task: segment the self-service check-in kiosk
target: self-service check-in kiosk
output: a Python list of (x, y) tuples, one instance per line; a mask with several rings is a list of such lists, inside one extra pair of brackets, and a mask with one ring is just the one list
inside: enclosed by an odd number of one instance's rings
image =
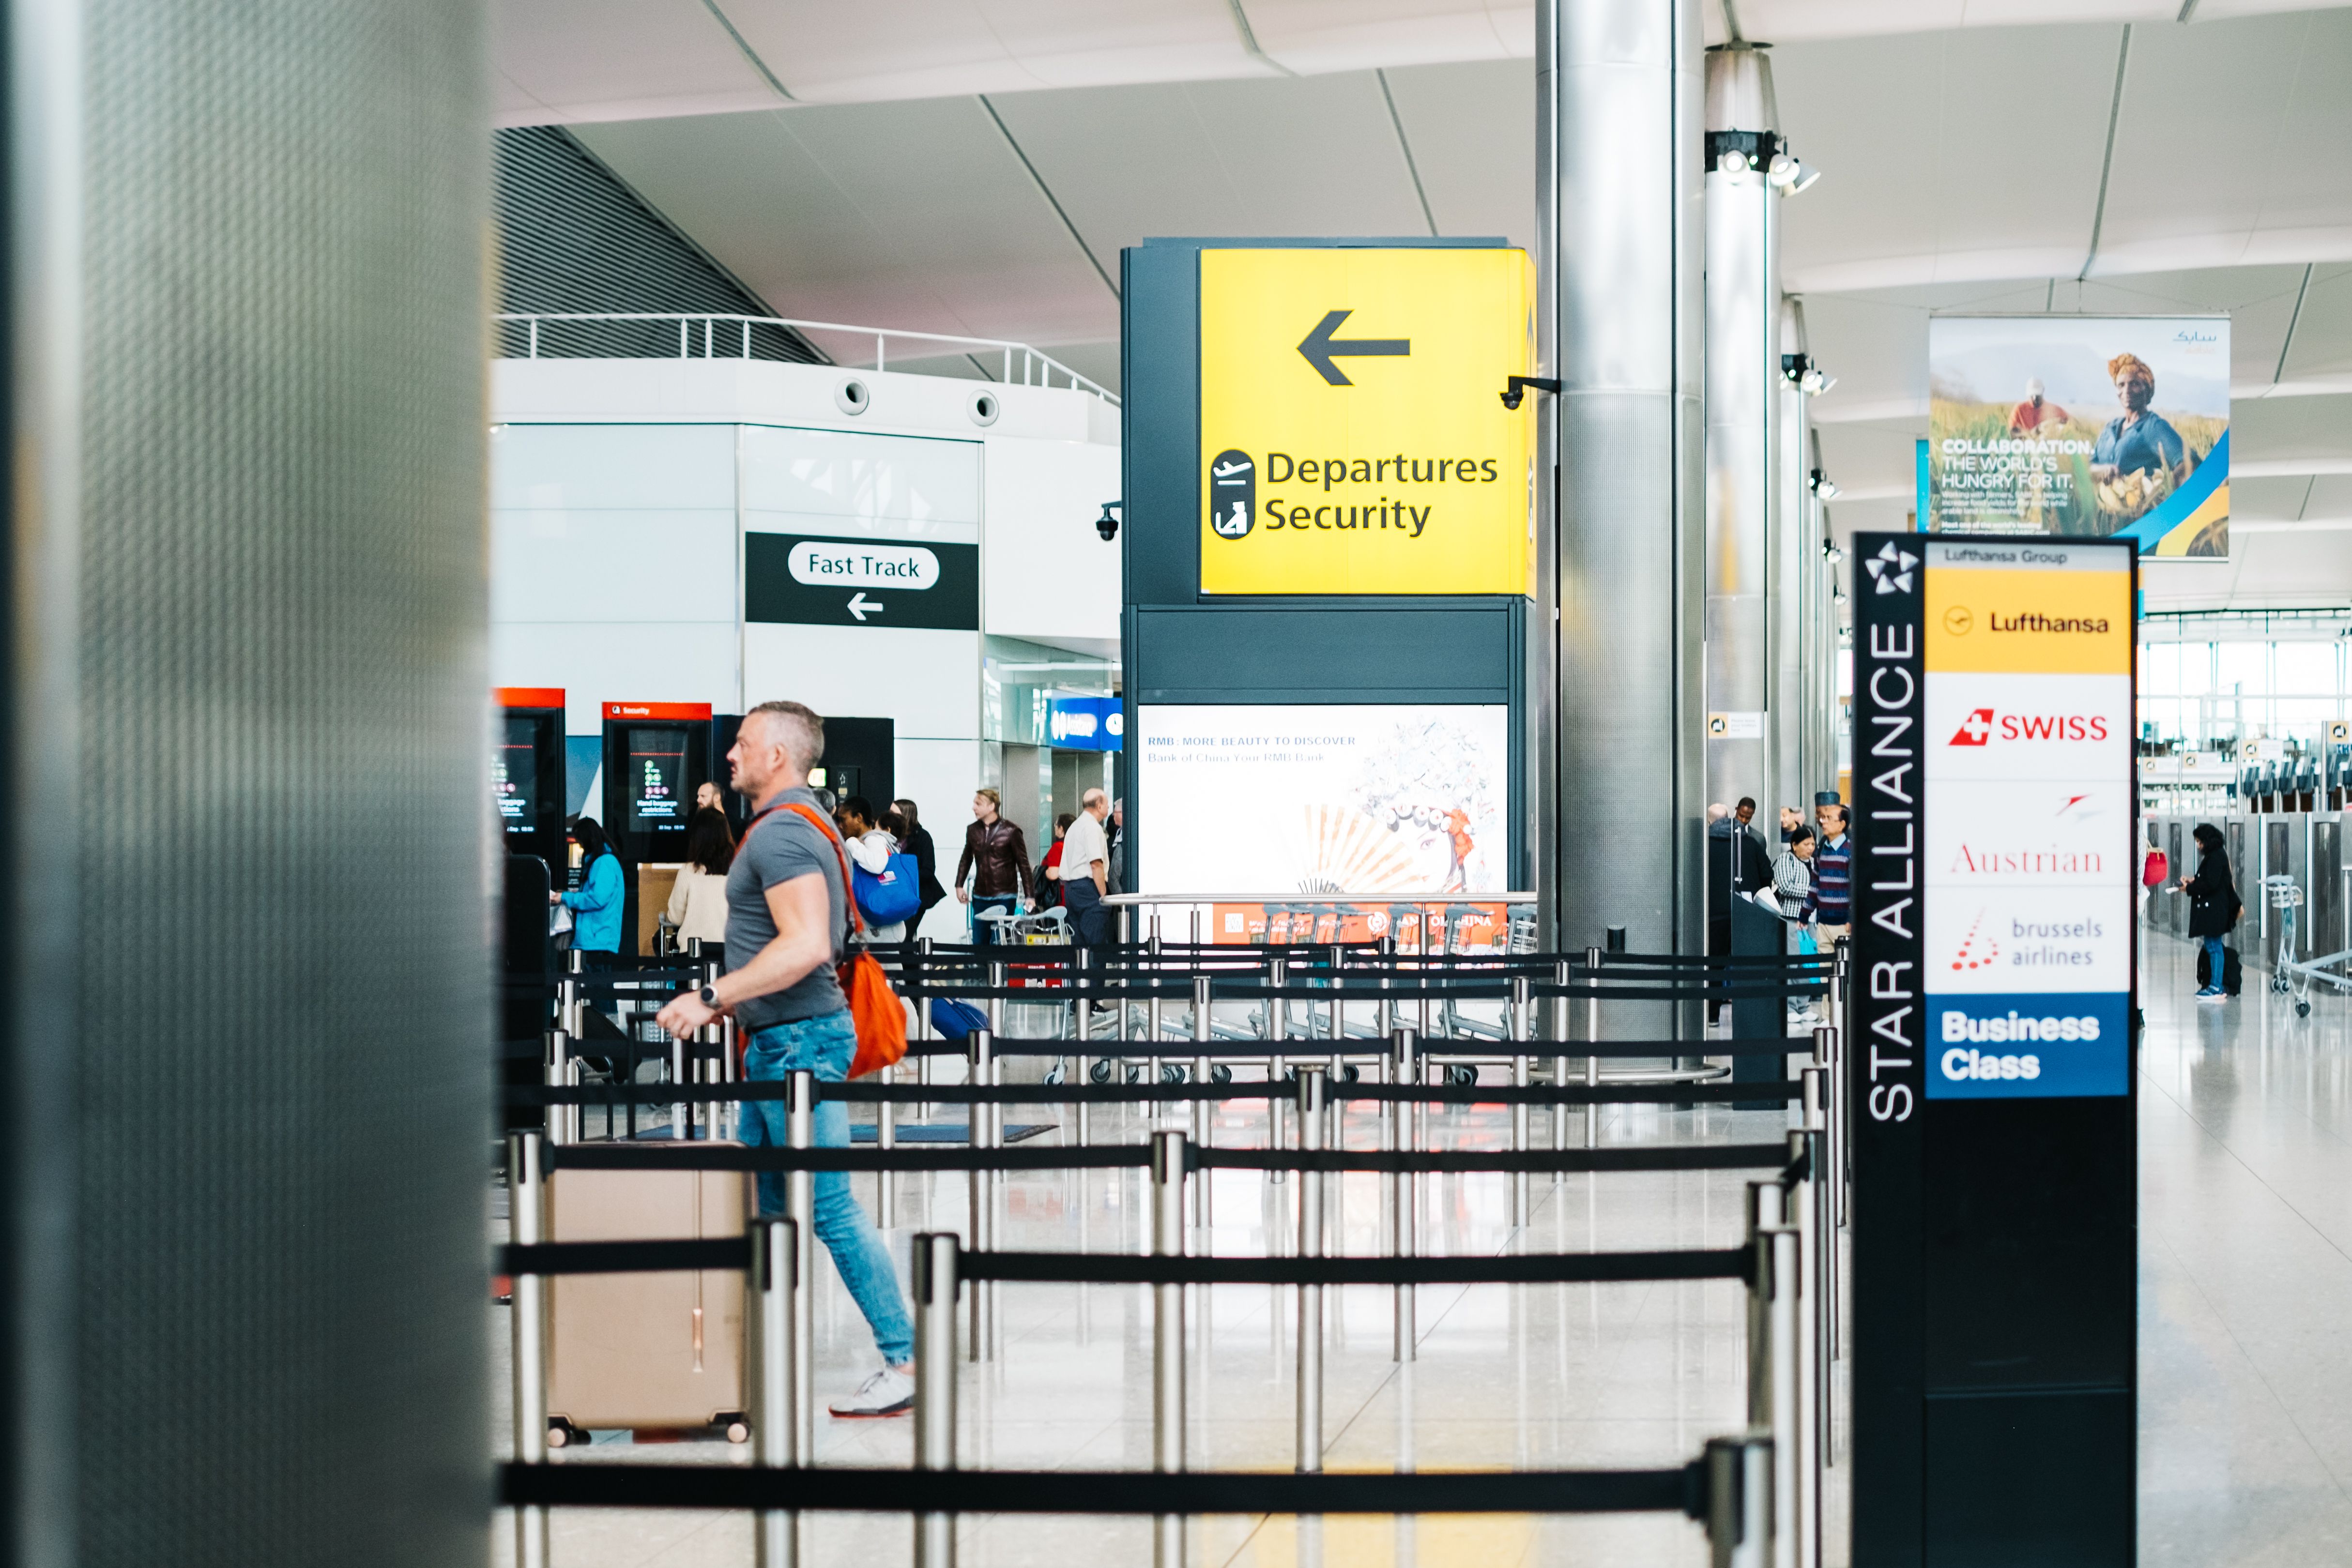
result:
[(565, 840), (565, 694), (562, 688), (506, 687), (493, 693), (499, 715), (491, 769), (492, 798), (509, 854), (536, 856), (545, 863), (559, 888), (567, 864)]
[(639, 865), (676, 863), (684, 860), (688, 824), (699, 787), (712, 777), (713, 710), (709, 704), (608, 702), (604, 706), (603, 825), (624, 870), (627, 890), (622, 937), (625, 951), (634, 950), (639, 925)]

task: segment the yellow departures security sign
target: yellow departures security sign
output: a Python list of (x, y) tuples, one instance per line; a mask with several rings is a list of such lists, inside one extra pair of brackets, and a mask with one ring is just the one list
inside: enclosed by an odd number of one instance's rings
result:
[(1530, 370), (1534, 301), (1532, 265), (1517, 248), (1324, 248), (1203, 250), (1199, 257), (1202, 592), (1232, 594), (1522, 594), (1530, 591), (1533, 392), (1512, 412), (1500, 401), (1507, 378)]

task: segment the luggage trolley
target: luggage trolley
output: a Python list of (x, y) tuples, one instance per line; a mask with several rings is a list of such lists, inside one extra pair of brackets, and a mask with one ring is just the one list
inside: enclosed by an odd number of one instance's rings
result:
[(2270, 985), (2273, 992), (2294, 997), (2297, 1017), (2307, 1017), (2311, 1009), (2310, 987), (2315, 966), (2295, 962), (2298, 909), (2305, 904), (2305, 894), (2291, 874), (2272, 874), (2262, 879), (2269, 905), (2280, 912), (2280, 947)]

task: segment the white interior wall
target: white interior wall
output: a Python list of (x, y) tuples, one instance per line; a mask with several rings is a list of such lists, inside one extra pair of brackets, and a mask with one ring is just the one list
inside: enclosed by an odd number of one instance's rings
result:
[(988, 543), (982, 579), (983, 625), (990, 633), (1059, 645), (1086, 646), (1118, 639), (1122, 586), (1119, 546), (1101, 539), (1095, 526), (1104, 502), (1120, 498), (1121, 456), (1118, 447), (1083, 442), (1004, 438), (988, 445), (985, 484)]

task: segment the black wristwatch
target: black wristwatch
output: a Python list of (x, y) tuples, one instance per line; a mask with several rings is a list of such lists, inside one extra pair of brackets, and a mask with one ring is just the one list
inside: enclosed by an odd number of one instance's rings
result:
[(707, 1008), (717, 1009), (719, 1005), (719, 999), (713, 987), (707, 985), (699, 989), (699, 999)]

